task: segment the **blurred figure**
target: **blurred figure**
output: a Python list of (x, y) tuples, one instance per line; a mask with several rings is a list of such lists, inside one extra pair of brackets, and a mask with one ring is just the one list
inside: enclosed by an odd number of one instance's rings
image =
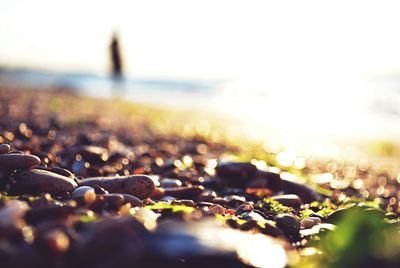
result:
[(112, 75), (113, 79), (119, 80), (123, 77), (122, 68), (123, 70), (122, 57), (119, 44), (119, 39), (117, 33), (113, 32), (112, 40), (110, 46), (110, 53), (112, 65)]

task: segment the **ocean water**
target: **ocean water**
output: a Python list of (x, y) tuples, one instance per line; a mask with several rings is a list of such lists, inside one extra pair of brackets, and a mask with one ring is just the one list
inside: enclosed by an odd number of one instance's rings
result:
[(238, 120), (238, 126), (247, 136), (259, 139), (266, 139), (290, 146), (300, 145), (304, 147), (335, 140), (357, 141), (364, 140), (381, 140), (400, 141), (400, 76), (380, 76), (357, 79), (341, 77), (336, 79), (329, 78), (306, 80), (294, 77), (273, 83), (266, 78), (258, 77), (236, 80), (192, 80), (170, 79), (127, 79), (116, 82), (109, 77), (90, 74), (41, 72), (28, 70), (10, 70), (2, 69), (0, 73), (0, 83), (38, 86), (62, 86), (78, 93), (92, 97), (109, 98), (118, 97), (131, 101), (159, 106), (210, 112)]

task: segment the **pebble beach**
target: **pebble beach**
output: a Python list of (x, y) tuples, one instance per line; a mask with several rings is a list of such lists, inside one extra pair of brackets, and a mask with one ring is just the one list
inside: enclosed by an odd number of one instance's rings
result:
[(312, 159), (298, 156), (290, 158), (285, 152), (270, 151), (264, 146), (244, 141), (224, 138), (223, 126), (217, 121), (204, 127), (204, 121), (199, 114), (182, 114), (110, 99), (102, 100), (79, 96), (61, 89), (47, 89), (39, 90), (1, 86), (0, 91), (0, 267), (296, 267), (400, 267), (400, 209), (399, 205), (400, 165), (396, 159), (371, 158), (347, 160), (339, 159)]

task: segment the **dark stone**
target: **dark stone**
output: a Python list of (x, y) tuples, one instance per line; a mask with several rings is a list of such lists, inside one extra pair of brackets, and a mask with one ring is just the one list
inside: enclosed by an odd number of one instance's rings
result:
[[(257, 188), (266, 188), (270, 189), (275, 192), (277, 192), (281, 190), (282, 188), (282, 180), (279, 174), (271, 172), (258, 170), (256, 175), (256, 179), (258, 182), (259, 183), (263, 182), (263, 187), (254, 187)], [(248, 186), (251, 187), (251, 185)]]
[(142, 201), (138, 198), (132, 195), (128, 194), (120, 194), (123, 196), (124, 200), (123, 202), (124, 204), (127, 203), (131, 204), (132, 207), (141, 206), (142, 206)]
[(277, 216), (276, 215), (275, 219), (277, 227), (283, 231), (286, 235), (290, 237), (298, 235), (300, 230), (300, 224), (298, 220), (293, 216), (289, 214), (281, 214)]
[(299, 196), (304, 203), (310, 203), (314, 201), (320, 201), (322, 200), (322, 196), (310, 187), (304, 184), (302, 184), (286, 180), (282, 180), (283, 186), (282, 190), (283, 190), (285, 194), (295, 194)]
[(14, 174), (15, 183), (11, 184), (10, 191), (17, 194), (35, 194), (44, 192), (53, 193), (63, 193), (74, 190), (77, 186), (76, 182), (73, 180), (64, 176), (44, 170), (37, 169), (28, 170), (20, 171)]
[(298, 195), (292, 194), (286, 194), (288, 195), (284, 195), (272, 196), (271, 199), (276, 201), (280, 203), (285, 206), (296, 208), (300, 208), (301, 204), (302, 206), (302, 201)]
[(139, 198), (142, 199), (149, 197), (153, 192), (155, 188), (154, 182), (150, 177), (143, 175), (128, 175), (130, 176), (102, 177), (97, 177), (84, 179), (79, 182), (79, 186), (89, 186), (93, 187), (96, 185), (101, 187), (111, 193), (123, 193), (130, 194)]
[(261, 229), (261, 232), (264, 234), (275, 237), (284, 237), (285, 235), (282, 230), (277, 227), (274, 224), (267, 222), (264, 223), (265, 228)]
[(176, 179), (169, 179), (168, 178), (160, 180), (160, 186), (164, 188), (171, 188), (180, 187), (182, 186), (182, 182), (180, 180)]
[(220, 178), (224, 180), (228, 185), (239, 187), (243, 187), (247, 184), (249, 180), (254, 178), (254, 177), (257, 172), (257, 168), (250, 163), (236, 162), (224, 162), (218, 164), (216, 168), (216, 175)]
[(11, 148), (9, 144), (0, 144), (0, 154), (5, 154), (9, 152)]
[(11, 153), (7, 154), (0, 154), (0, 166), (5, 168), (12, 169), (28, 169), (39, 165), (41, 162), (40, 158), (34, 155), (21, 154), (15, 153)]
[(49, 169), (49, 171), (59, 174), (66, 177), (71, 178), (71, 179), (75, 177), (69, 170), (63, 168), (57, 167), (53, 167)]
[(80, 154), (84, 160), (88, 161), (90, 163), (102, 163), (108, 160), (109, 155), (108, 154), (108, 150), (104, 148), (96, 146), (89, 145), (87, 146), (83, 146), (78, 150), (78, 154)]
[(27, 211), (25, 215), (25, 217), (26, 221), (30, 224), (36, 224), (43, 221), (52, 220), (60, 220), (64, 219), (69, 215), (73, 213), (74, 209), (75, 208), (70, 206), (64, 205), (49, 205), (45, 206), (42, 206), (37, 208), (33, 208)]
[(190, 199), (195, 198), (201, 195), (201, 194), (204, 190), (204, 187), (202, 186), (186, 186), (188, 187), (184, 187), (168, 188), (164, 189), (165, 191), (165, 195), (174, 197), (180, 199)]

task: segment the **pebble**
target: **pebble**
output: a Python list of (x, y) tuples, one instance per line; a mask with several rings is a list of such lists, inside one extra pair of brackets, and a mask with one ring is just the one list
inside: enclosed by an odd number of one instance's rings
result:
[(72, 193), (72, 198), (79, 203), (82, 202), (84, 202), (84, 204), (89, 205), (93, 203), (96, 199), (96, 193), (94, 188), (87, 186), (83, 186), (76, 188)]
[(172, 179), (166, 178), (161, 180), (160, 181), (160, 186), (164, 188), (171, 188), (180, 187), (182, 186), (182, 182), (181, 181), (177, 179)]
[(9, 152), (11, 148), (9, 144), (0, 144), (0, 154), (5, 154)]
[(150, 196), (153, 192), (155, 188), (154, 182), (146, 175), (131, 175), (127, 176), (103, 177), (96, 177), (83, 179), (79, 183), (80, 186), (92, 186), (98, 185), (106, 190), (111, 193), (121, 193), (130, 194), (137, 197), (137, 198), (144, 199)]
[(95, 190), (93, 187), (87, 186), (81, 186), (77, 188), (72, 192), (72, 198), (83, 197), (88, 191), (89, 193), (89, 191), (94, 193), (94, 195), (95, 193), (96, 195)]
[(299, 234), (300, 226), (300, 224), (298, 220), (293, 216), (289, 214), (281, 214), (277, 216), (276, 215), (275, 219), (277, 227), (281, 229), (284, 233), (291, 237), (291, 236), (295, 236)]
[(226, 206), (228, 206), (232, 208), (235, 208), (242, 204), (246, 202), (246, 198), (242, 196), (234, 195), (229, 195), (223, 198), (225, 202)]
[(203, 202), (209, 202), (213, 200), (213, 199), (217, 197), (217, 195), (215, 191), (209, 190), (205, 190), (205, 191), (201, 193), (201, 194), (197, 199), (198, 201)]
[(78, 152), (85, 160), (91, 163), (101, 163), (107, 161), (109, 157), (108, 150), (104, 148), (97, 146), (89, 145), (87, 146), (82, 146)]
[(175, 200), (171, 201), (171, 204), (174, 205), (183, 205), (192, 207), (196, 207), (194, 206), (196, 205), (193, 200), (187, 199), (184, 199), (180, 200)]
[(306, 219), (312, 220), (314, 223), (314, 225), (321, 224), (322, 220), (321, 222), (321, 218), (317, 217), (309, 217)]
[(28, 205), (24, 202), (16, 200), (11, 200), (7, 202), (5, 206), (0, 209), (0, 226), (3, 227), (7, 227), (15, 225), (20, 221), (28, 209)]
[(295, 194), (299, 196), (304, 203), (310, 203), (314, 201), (321, 201), (322, 198), (320, 194), (319, 194), (314, 190), (310, 187), (304, 184), (302, 184), (286, 180), (282, 180), (283, 186), (283, 191), (287, 194)]
[(253, 211), (250, 212), (246, 213), (245, 212), (242, 216), (243, 219), (248, 220), (254, 220), (258, 222), (264, 222), (267, 220), (259, 214)]
[(300, 208), (301, 204), (302, 206), (302, 201), (298, 195), (292, 194), (289, 194), (285, 195), (280, 195), (271, 197), (271, 199), (277, 201), (283, 205), (286, 206), (296, 208)]
[(77, 186), (76, 182), (67, 177), (49, 171), (37, 169), (28, 170), (20, 171), (13, 175), (15, 183), (11, 184), (11, 191), (15, 193), (22, 194), (35, 194), (44, 192), (53, 193), (62, 193), (74, 190)]
[(66, 169), (58, 167), (53, 167), (48, 170), (55, 173), (56, 173), (69, 178), (73, 179), (75, 177), (73, 173)]
[(315, 224), (313, 220), (308, 218), (304, 218), (306, 219), (302, 219), (300, 223), (301, 229), (308, 229), (314, 226)]
[(224, 179), (230, 185), (239, 187), (243, 187), (247, 184), (250, 179), (252, 179), (257, 172), (257, 168), (250, 163), (240, 162), (222, 162), (217, 165), (216, 170), (216, 175), (220, 178)]
[(141, 206), (142, 206), (142, 201), (140, 199), (135, 196), (128, 194), (120, 194), (123, 196), (124, 200), (124, 204), (127, 203), (131, 204), (132, 207)]
[(285, 235), (282, 230), (275, 226), (272, 222), (268, 221), (267, 220), (264, 224), (265, 228), (264, 228), (260, 231), (264, 234), (275, 237), (284, 237)]
[(247, 220), (245, 223), (244, 223), (239, 226), (239, 229), (243, 231), (248, 231), (254, 229), (258, 229), (261, 227), (259, 226), (257, 221), (252, 219)]
[(201, 194), (204, 190), (204, 187), (202, 186), (188, 186), (186, 187), (164, 188), (165, 192), (165, 195), (172, 196), (179, 199), (190, 199), (195, 198), (201, 195)]
[(11, 153), (7, 154), (0, 154), (0, 166), (3, 167), (10, 169), (28, 169), (39, 165), (41, 162), (40, 158), (34, 155), (21, 154), (15, 153)]
[(256, 176), (256, 181), (258, 181), (258, 183), (265, 183), (264, 186), (265, 187), (272, 190), (276, 192), (281, 190), (282, 188), (282, 180), (280, 176), (280, 174), (272, 172), (258, 170)]
[(222, 216), (225, 212), (225, 208), (220, 205), (216, 204), (214, 205), (213, 205), (209, 207), (208, 208), (207, 213), (210, 214), (214, 215), (217, 214), (222, 214)]
[(31, 224), (36, 224), (36, 223), (48, 220), (58, 220), (65, 219), (67, 216), (72, 214), (74, 210), (74, 206), (64, 205), (45, 205), (47, 206), (36, 207), (38, 208), (35, 207), (26, 212), (25, 218), (28, 223)]
[(112, 194), (98, 195), (98, 197), (108, 203), (108, 205), (115, 209), (122, 207), (120, 206), (124, 204), (124, 197), (122, 194), (110, 193)]

